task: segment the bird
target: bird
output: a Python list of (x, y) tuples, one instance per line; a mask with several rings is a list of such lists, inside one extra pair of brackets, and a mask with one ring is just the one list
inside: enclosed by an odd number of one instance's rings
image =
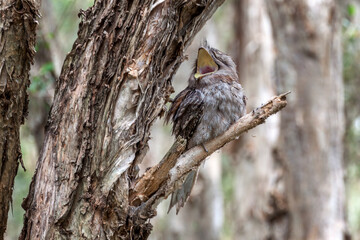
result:
[[(175, 137), (180, 136), (187, 140), (186, 151), (197, 145), (202, 145), (205, 151), (207, 151), (206, 147), (204, 143), (222, 134), (234, 123), (246, 113), (246, 97), (243, 89), (239, 81), (236, 66), (234, 62), (230, 56), (219, 50), (210, 46), (205, 40), (198, 50), (197, 58), (192, 72), (188, 81), (188, 86), (177, 95), (173, 101), (165, 117), (165, 123), (172, 121), (173, 125), (172, 129), (172, 133)], [(199, 167), (189, 172), (182, 185), (172, 193), (168, 213), (176, 203), (176, 215), (184, 205), (189, 197), (197, 177), (199, 171)]]

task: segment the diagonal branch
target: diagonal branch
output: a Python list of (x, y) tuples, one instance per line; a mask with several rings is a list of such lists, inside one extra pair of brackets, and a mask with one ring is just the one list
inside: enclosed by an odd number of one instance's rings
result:
[(136, 182), (130, 194), (130, 201), (133, 206), (138, 206), (142, 203), (144, 203), (139, 210), (144, 209), (155, 208), (160, 201), (155, 201), (162, 197), (166, 197), (174, 191), (176, 186), (186, 174), (196, 167), (200, 165), (203, 160), (214, 152), (222, 147), (227, 143), (237, 138), (245, 132), (265, 122), (268, 117), (276, 113), (282, 109), (287, 105), (286, 96), (291, 92), (289, 92), (273, 97), (273, 98), (265, 104), (244, 116), (234, 124), (223, 134), (211, 140), (205, 144), (208, 151), (206, 152), (201, 146), (197, 146), (183, 153), (186, 145), (186, 140), (178, 138), (167, 154), (164, 157), (160, 163), (151, 168), (141, 177)]

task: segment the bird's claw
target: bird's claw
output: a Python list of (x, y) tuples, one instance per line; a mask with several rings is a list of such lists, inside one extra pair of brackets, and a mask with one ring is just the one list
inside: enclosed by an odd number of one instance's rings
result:
[(202, 144), (201, 144), (205, 152), (208, 153), (208, 151), (205, 145), (204, 144), (203, 142)]

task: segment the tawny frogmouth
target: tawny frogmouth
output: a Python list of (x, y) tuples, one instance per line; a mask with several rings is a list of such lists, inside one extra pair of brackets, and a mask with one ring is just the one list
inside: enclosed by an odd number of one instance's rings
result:
[[(205, 44), (199, 48), (196, 65), (188, 81), (188, 86), (176, 96), (167, 114), (166, 119), (167, 123), (171, 118), (173, 122), (173, 134), (187, 139), (187, 149), (202, 144), (205, 150), (204, 142), (214, 138), (223, 133), (236, 121), (245, 114), (246, 98), (241, 85), (238, 81), (236, 66), (231, 57), (220, 51)], [(183, 185), (172, 194), (169, 210), (177, 203), (176, 212), (184, 205), (189, 196), (197, 177), (198, 169), (191, 171), (186, 177)]]

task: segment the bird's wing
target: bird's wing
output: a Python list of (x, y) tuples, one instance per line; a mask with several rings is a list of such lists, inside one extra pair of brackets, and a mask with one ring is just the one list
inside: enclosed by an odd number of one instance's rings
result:
[[(180, 135), (181, 136), (188, 140), (192, 137), (200, 121), (203, 114), (204, 105), (203, 100), (204, 97), (201, 91), (195, 89), (187, 88), (178, 94), (168, 112), (166, 119), (167, 123), (172, 117), (173, 125), (173, 134), (176, 136)], [(197, 169), (190, 172), (185, 178), (183, 185), (178, 189), (174, 191), (172, 195), (171, 200), (169, 207), (169, 211), (176, 203), (176, 214), (179, 210), (184, 205), (188, 198), (196, 180), (198, 173), (198, 169)]]
[(203, 96), (202, 92), (196, 89), (187, 88), (180, 92), (177, 96), (173, 102), (172, 106), (170, 108), (166, 117), (166, 123), (172, 118), (173, 124), (173, 134), (176, 136), (180, 135), (181, 136), (188, 140), (191, 138), (199, 123), (203, 114), (204, 105), (203, 100), (204, 96)]

